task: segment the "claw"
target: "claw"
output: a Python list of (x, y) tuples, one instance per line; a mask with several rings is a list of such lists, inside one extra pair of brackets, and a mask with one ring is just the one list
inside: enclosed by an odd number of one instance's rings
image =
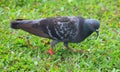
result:
[(52, 48), (50, 48), (47, 53), (51, 55), (55, 54), (54, 53)]
[(68, 48), (70, 49), (66, 48), (69, 50), (73, 51), (74, 53), (78, 53), (83, 54), (83, 50), (79, 50)]
[(79, 53), (82, 54), (83, 54), (84, 51), (83, 50), (79, 50)]
[(75, 49), (73, 49), (73, 52), (76, 53), (78, 51)]

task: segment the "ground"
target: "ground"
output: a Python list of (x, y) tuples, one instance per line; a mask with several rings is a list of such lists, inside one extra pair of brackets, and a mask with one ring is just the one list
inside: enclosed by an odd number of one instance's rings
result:
[[(7, 72), (13, 72), (17, 71), (24, 72), (24, 71), (28, 72), (48, 72), (46, 71), (53, 72), (119, 72), (120, 70), (120, 7), (120, 0), (68, 0), (35, 0), (37, 1), (31, 0), (7, 0), (9, 1), (4, 0), (0, 0), (0, 71)], [(90, 36), (84, 41), (80, 43), (76, 44), (74, 43), (70, 43), (70, 47), (74, 49), (80, 50), (84, 50), (84, 52), (82, 53), (75, 53), (66, 50), (62, 43), (57, 44), (53, 50), (57, 53), (51, 56), (46, 53), (46, 51), (50, 48), (50, 44), (49, 46), (51, 40), (38, 37), (30, 34), (21, 30), (15, 30), (10, 28), (10, 21), (16, 19), (16, 18), (23, 19), (36, 19), (50, 17), (54, 17), (58, 16), (81, 16), (85, 18), (94, 18), (99, 20), (101, 25), (99, 31), (100, 31), (100, 35), (98, 39), (96, 39), (96, 33), (94, 33)], [(31, 47), (28, 43), (28, 37), (31, 45)]]

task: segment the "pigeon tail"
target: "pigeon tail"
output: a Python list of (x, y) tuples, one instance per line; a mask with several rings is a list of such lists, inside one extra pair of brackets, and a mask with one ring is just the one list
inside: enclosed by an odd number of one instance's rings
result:
[(34, 24), (36, 23), (32, 20), (28, 20), (20, 19), (16, 19), (16, 21), (11, 21), (11, 28), (16, 29), (20, 29), (24, 27), (28, 27), (32, 25), (30, 24)]
[(20, 23), (16, 21), (11, 21), (11, 28), (15, 29), (19, 29), (19, 25)]
[(26, 20), (20, 19), (16, 19), (16, 21), (11, 21), (11, 28), (16, 29), (21, 29), (32, 34), (36, 35), (41, 37), (50, 38), (48, 34), (44, 32), (43, 27), (42, 29), (42, 25), (41, 27), (39, 22), (40, 20), (41, 19), (37, 20)]
[[(11, 23), (11, 28), (16, 29), (20, 29), (19, 25), (24, 23), (25, 19), (17, 19), (14, 21), (9, 22)], [(24, 21), (23, 22), (23, 20), (24, 20)]]

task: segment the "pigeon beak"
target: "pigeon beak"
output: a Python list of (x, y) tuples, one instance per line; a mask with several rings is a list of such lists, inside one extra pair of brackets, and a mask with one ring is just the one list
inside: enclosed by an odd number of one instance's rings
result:
[(96, 28), (97, 37), (98, 39), (99, 34), (99, 30), (97, 29)]

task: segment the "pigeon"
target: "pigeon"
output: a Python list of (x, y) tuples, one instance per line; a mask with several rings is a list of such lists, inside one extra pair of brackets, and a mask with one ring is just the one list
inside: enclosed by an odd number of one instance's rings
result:
[(83, 41), (94, 32), (96, 32), (98, 37), (99, 33), (99, 31), (98, 30), (100, 26), (100, 22), (96, 19), (89, 19), (78, 16), (60, 16), (62, 17), (57, 17), (41, 18), (36, 20), (32, 20), (18, 19), (11, 21), (11, 28), (16, 29), (21, 29), (25, 31), (40, 37), (52, 39), (52, 42), (50, 44), (50, 49), (48, 51), (49, 54), (52, 55), (54, 54), (53, 47), (59, 42), (63, 42), (64, 46), (68, 49), (70, 49), (70, 46), (69, 48), (68, 43), (79, 43)]

